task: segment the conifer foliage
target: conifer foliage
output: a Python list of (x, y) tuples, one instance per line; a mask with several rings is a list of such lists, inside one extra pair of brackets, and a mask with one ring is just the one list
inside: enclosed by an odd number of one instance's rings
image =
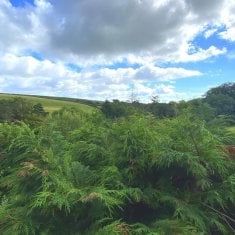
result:
[(0, 234), (33, 235), (39, 234), (46, 235), (61, 234), (72, 235), (87, 234), (110, 235), (114, 234), (131, 235), (143, 235), (147, 234), (162, 235), (231, 234), (235, 232), (235, 165), (233, 160), (228, 158), (217, 136), (216, 137), (206, 128), (205, 123), (186, 114), (172, 119), (157, 120), (151, 116), (144, 116), (136, 115), (114, 121), (106, 120), (100, 113), (88, 114), (65, 109), (46, 118), (45, 122), (36, 128), (23, 124), (0, 124)]

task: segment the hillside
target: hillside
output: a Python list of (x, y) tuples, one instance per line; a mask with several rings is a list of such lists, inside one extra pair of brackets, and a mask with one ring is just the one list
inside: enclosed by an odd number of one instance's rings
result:
[(59, 100), (58, 98), (50, 97), (46, 97), (40, 96), (42, 97), (25, 95), (5, 94), (0, 94), (0, 99), (7, 99), (16, 97), (20, 97), (32, 102), (33, 103), (41, 103), (44, 107), (47, 112), (52, 112), (60, 109), (63, 107), (75, 107), (80, 109), (86, 112), (92, 112), (95, 108), (90, 106), (90, 105), (83, 104), (79, 102), (71, 101)]

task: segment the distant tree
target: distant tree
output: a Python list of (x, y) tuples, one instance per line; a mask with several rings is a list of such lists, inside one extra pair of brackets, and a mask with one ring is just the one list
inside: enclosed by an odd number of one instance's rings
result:
[(24, 99), (19, 97), (16, 98), (12, 99), (1, 100), (0, 103), (0, 120), (3, 121), (21, 121), (25, 119), (32, 114), (32, 104)]
[(221, 94), (232, 97), (234, 100), (235, 98), (235, 83), (224, 83), (226, 84), (222, 84), (222, 85), (211, 89), (206, 93), (206, 97), (208, 97), (212, 95), (217, 95)]
[(45, 116), (47, 113), (44, 109), (44, 108), (41, 103), (39, 103), (35, 104), (32, 108), (32, 112), (37, 115)]
[(104, 102), (101, 107), (101, 110), (107, 118), (115, 119), (116, 118), (125, 117), (129, 115), (134, 113), (135, 112), (134, 107), (133, 105), (125, 102), (122, 102), (118, 100), (113, 100), (113, 102), (107, 101)]
[(138, 96), (136, 92), (134, 91), (134, 87), (131, 88), (131, 92), (130, 96), (129, 101), (126, 102), (131, 103), (140, 102), (138, 100)]
[(147, 106), (147, 110), (155, 116), (159, 118), (172, 117), (176, 116), (177, 112), (175, 104), (171, 103), (167, 104), (168, 103), (158, 103), (157, 100), (153, 100), (153, 102)]
[(216, 114), (219, 115), (235, 115), (235, 83), (227, 83), (215, 88), (210, 89), (206, 94), (205, 98), (205, 102), (207, 102), (211, 107), (215, 108)]
[(235, 113), (235, 99), (234, 99), (230, 96), (222, 94), (212, 94), (206, 98), (206, 102), (211, 105), (211, 106), (215, 108), (217, 116), (218, 115), (234, 115)]
[(43, 117), (47, 114), (41, 104), (37, 104), (33, 105), (32, 103), (27, 100), (20, 97), (17, 97), (13, 99), (8, 99), (0, 100), (0, 122), (14, 122), (23, 121), (29, 124), (36, 125), (42, 122), (42, 117)]
[(214, 119), (216, 115), (216, 111), (215, 108), (213, 108), (207, 103), (202, 99), (195, 99), (193, 100), (188, 102), (189, 105), (188, 108), (192, 114), (196, 116), (202, 120), (206, 120), (204, 121), (208, 122)]
[(152, 104), (153, 103), (158, 103), (159, 101), (159, 96), (155, 95), (151, 97)]
[(1, 100), (0, 101), (0, 122), (6, 121), (7, 120), (11, 120), (13, 115), (10, 107), (9, 106), (9, 100), (3, 100), (5, 99)]

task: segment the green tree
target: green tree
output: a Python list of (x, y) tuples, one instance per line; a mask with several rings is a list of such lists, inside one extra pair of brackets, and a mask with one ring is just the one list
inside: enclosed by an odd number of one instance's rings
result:
[(211, 107), (215, 108), (216, 114), (219, 115), (235, 115), (235, 83), (227, 83), (215, 88), (210, 89), (206, 94), (205, 98), (205, 102), (212, 106)]
[(33, 113), (40, 116), (41, 114), (41, 116), (45, 116), (47, 113), (44, 109), (44, 108), (41, 103), (36, 103), (38, 104), (33, 105), (32, 110)]
[(154, 101), (154, 102), (148, 105), (147, 110), (155, 116), (159, 118), (173, 117), (176, 116), (177, 112), (175, 105), (172, 103), (166, 104), (168, 103), (159, 103)]
[(106, 101), (102, 104), (101, 109), (101, 110), (107, 118), (116, 119), (114, 118), (126, 117), (135, 112), (135, 110), (134, 106), (136, 103), (134, 105), (119, 101), (120, 100), (113, 100), (113, 102)]

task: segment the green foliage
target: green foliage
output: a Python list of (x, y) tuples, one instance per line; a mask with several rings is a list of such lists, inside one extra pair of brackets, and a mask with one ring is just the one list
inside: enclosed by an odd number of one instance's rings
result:
[(41, 103), (39, 103), (35, 104), (32, 108), (32, 113), (33, 113), (40, 116), (40, 115), (43, 116), (44, 116), (48, 113), (46, 112), (45, 111)]
[(202, 120), (205, 120), (207, 123), (210, 122), (215, 119), (216, 115), (216, 113), (215, 109), (211, 107), (208, 103), (205, 102), (201, 99), (194, 99), (196, 100), (189, 101), (189, 107), (190, 113), (196, 116)]
[(155, 116), (159, 118), (173, 117), (176, 116), (177, 112), (176, 104), (174, 102), (168, 103), (170, 104), (164, 103), (159, 103), (154, 101), (153, 103), (147, 105), (147, 110)]
[(36, 126), (40, 124), (43, 120), (47, 114), (44, 110), (43, 106), (39, 103), (34, 105), (30, 102), (29, 101), (19, 97), (11, 99), (0, 99), (0, 122), (11, 122), (18, 123), (23, 121), (23, 122), (27, 123), (32, 126)]
[(208, 96), (213, 95), (217, 95), (221, 94), (229, 96), (233, 98), (234, 100), (235, 98), (235, 83), (225, 83), (220, 86), (213, 88), (208, 91), (206, 95)]
[(215, 108), (217, 116), (218, 115), (235, 115), (235, 83), (227, 83), (215, 88), (210, 89), (206, 94), (205, 101), (206, 102), (212, 106), (214, 108)]
[(39, 234), (45, 235), (60, 234), (141, 235), (149, 234), (160, 235), (233, 234), (235, 226), (234, 220), (235, 206), (235, 162), (228, 158), (219, 139), (209, 131), (206, 124), (196, 117), (187, 113), (171, 119), (157, 120), (153, 116), (133, 115), (112, 121), (103, 117), (99, 112), (92, 114), (83, 113), (74, 109), (63, 109), (52, 114), (40, 125), (33, 127), (23, 123), (17, 125), (4, 123), (0, 124), (0, 233), (4, 235)]
[(7, 121), (21, 121), (26, 119), (27, 117), (31, 115), (32, 109), (32, 104), (21, 98), (13, 98), (15, 99), (1, 100), (0, 101), (0, 122)]
[(102, 104), (101, 109), (101, 110), (106, 117), (109, 118), (113, 119), (122, 117), (126, 117), (134, 113), (135, 113), (135, 109), (133, 105), (129, 103), (118, 101), (120, 100), (113, 100), (113, 102), (106, 101)]

